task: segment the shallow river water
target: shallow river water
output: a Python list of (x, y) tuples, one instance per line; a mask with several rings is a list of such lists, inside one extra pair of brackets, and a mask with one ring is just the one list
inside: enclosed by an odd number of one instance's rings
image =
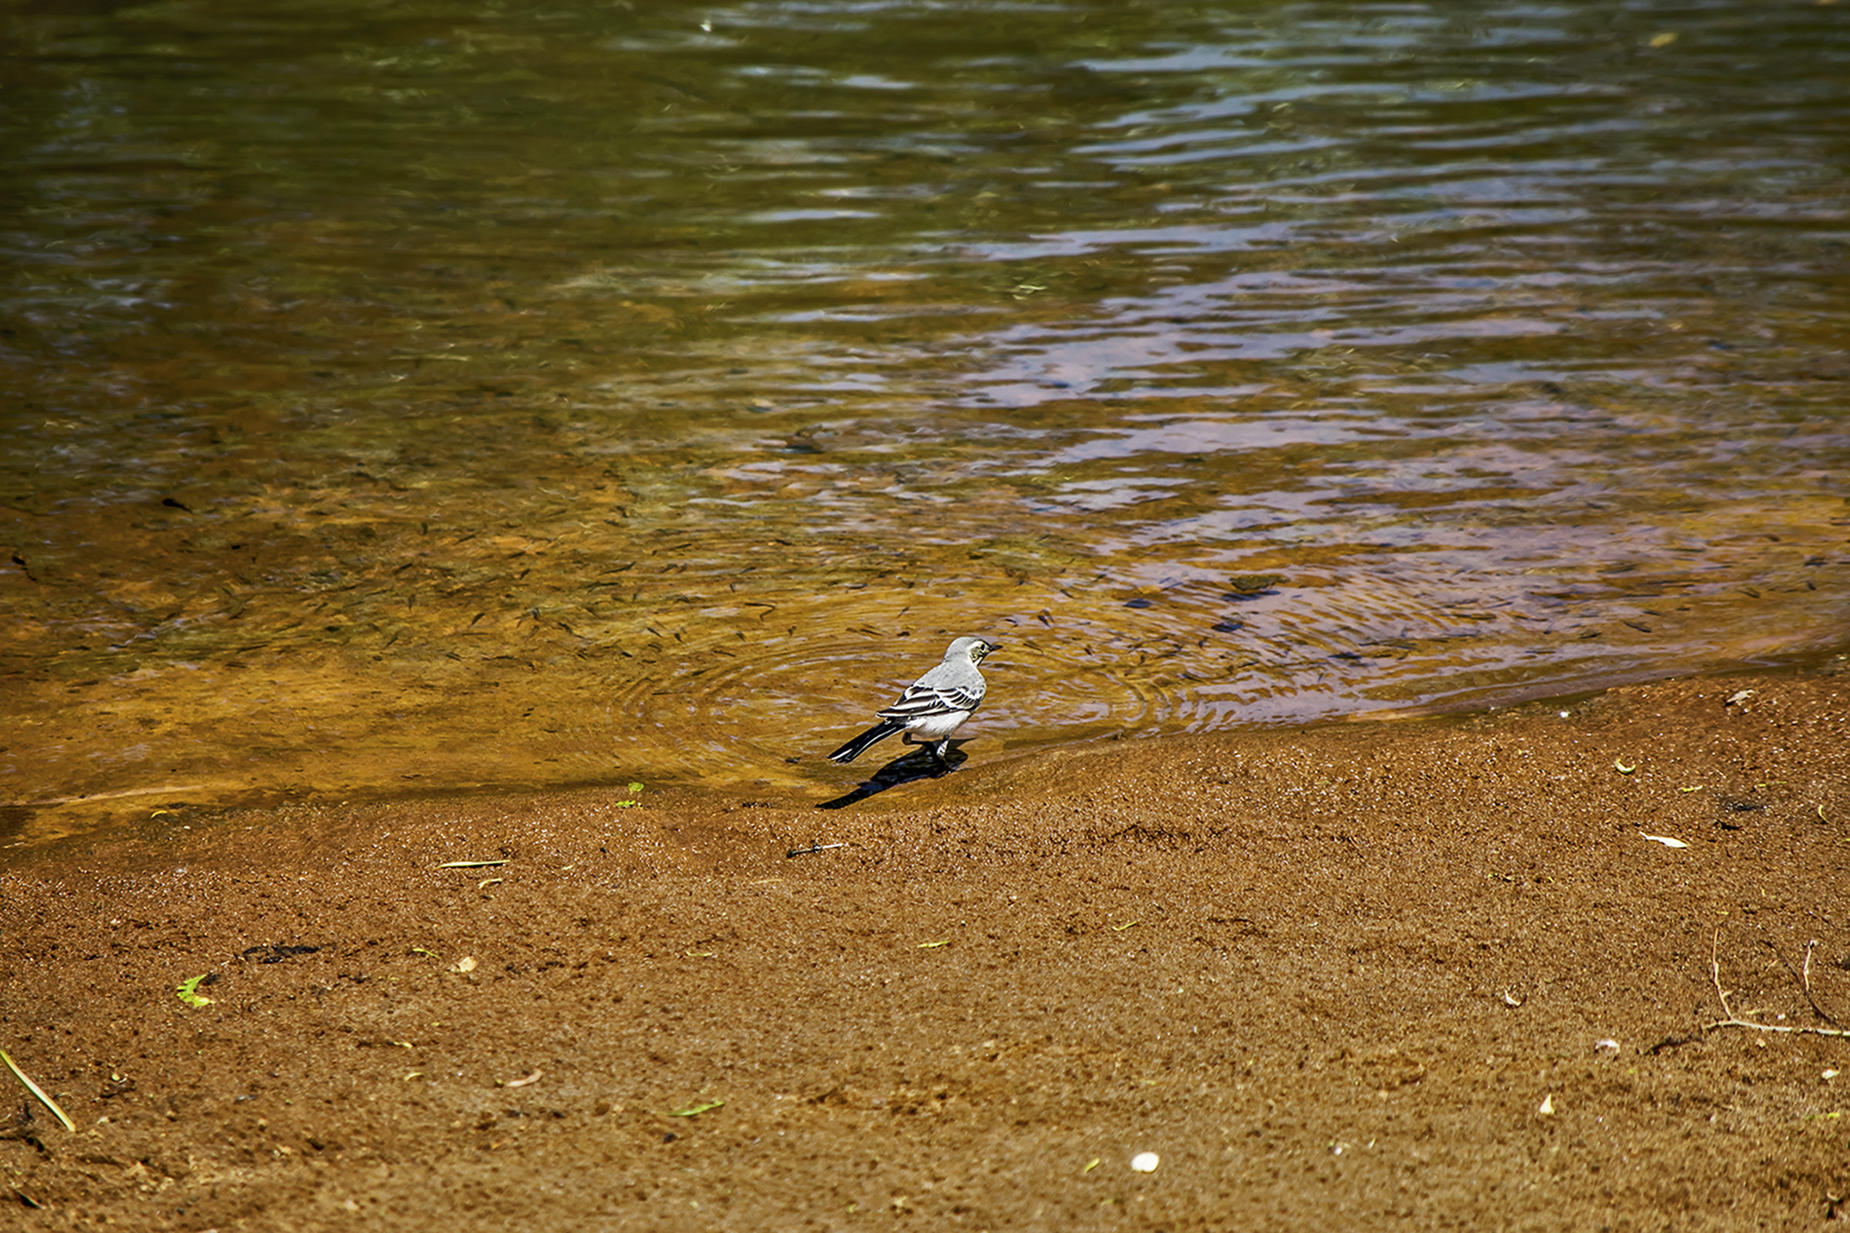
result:
[(30, 843), (101, 822), (241, 799), (598, 782), (832, 793), (859, 777), (818, 760), (963, 632), (1001, 640), (973, 756), (1095, 739), (1491, 705), (1616, 682), (1829, 652), (1850, 641), (1850, 5), (1795, 3), (940, 3), (888, 0), (683, 4), (176, 0), (148, 5), (5, 3), (0, 68), (0, 519), (10, 557), (0, 572), (0, 842)]

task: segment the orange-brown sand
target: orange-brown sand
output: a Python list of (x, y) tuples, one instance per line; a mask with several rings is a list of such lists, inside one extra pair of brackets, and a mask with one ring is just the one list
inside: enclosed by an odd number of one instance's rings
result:
[[(1791, 1229), (1850, 1219), (1850, 772), (1850, 678), (1828, 668), (1626, 687), (1588, 700), (1480, 717), (1140, 741), (996, 761), (974, 740), (956, 774), (908, 782), (838, 810), (791, 798), (762, 802), (595, 791), (194, 815), (0, 857), (0, 1046), (71, 1115), (74, 1134), (0, 1071), (0, 1226), (9, 1230), (586, 1229)], [(200, 975), (205, 1005), (184, 1005), (175, 985)]]

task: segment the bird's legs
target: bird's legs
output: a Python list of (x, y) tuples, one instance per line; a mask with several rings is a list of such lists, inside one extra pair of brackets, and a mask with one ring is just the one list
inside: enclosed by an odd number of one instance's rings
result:
[(915, 745), (922, 755), (927, 756), (942, 770), (952, 769), (953, 765), (949, 760), (948, 755), (954, 738), (948, 737), (935, 741), (928, 740), (914, 741), (908, 733), (907, 743)]

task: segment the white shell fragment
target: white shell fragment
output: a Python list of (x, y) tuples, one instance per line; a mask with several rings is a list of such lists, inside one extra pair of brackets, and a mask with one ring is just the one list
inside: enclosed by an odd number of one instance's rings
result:
[(1609, 1050), (1615, 1052), (1619, 1052), (1621, 1048), (1620, 1043), (1615, 1039), (1609, 1038), (1605, 1038), (1596, 1042), (1596, 1051), (1600, 1051)]
[(1159, 1167), (1160, 1159), (1157, 1153), (1149, 1152), (1145, 1152), (1135, 1155), (1130, 1162), (1130, 1168), (1134, 1171), (1141, 1173), (1153, 1173)]
[(1676, 838), (1649, 834), (1641, 831), (1640, 835), (1647, 840), (1658, 843), (1671, 848), (1678, 849), (1688, 848), (1688, 844)]
[(1552, 1098), (1552, 1092), (1545, 1097), (1538, 1110), (1538, 1115), (1543, 1116), (1549, 1116), (1553, 1115), (1555, 1111)]

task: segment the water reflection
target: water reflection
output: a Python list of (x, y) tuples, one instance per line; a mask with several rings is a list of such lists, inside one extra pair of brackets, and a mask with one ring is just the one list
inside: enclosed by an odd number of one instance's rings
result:
[(1847, 625), (1845, 139), (1850, 51), (1835, 8), (1561, 4), (1269, 5), (572, 4), (503, 12), (437, 2), (367, 12), (306, 0), (292, 5), (21, 9), (9, 26), (0, 241), (7, 254), (0, 463), (11, 565), (1, 580), (7, 822), (26, 842), (103, 818), (240, 795), (607, 780), (763, 783), (824, 798), (847, 783), (814, 760), (877, 684), (903, 684), (922, 647), (974, 629), (1009, 643), (970, 751), (1501, 700), (1840, 644)]

